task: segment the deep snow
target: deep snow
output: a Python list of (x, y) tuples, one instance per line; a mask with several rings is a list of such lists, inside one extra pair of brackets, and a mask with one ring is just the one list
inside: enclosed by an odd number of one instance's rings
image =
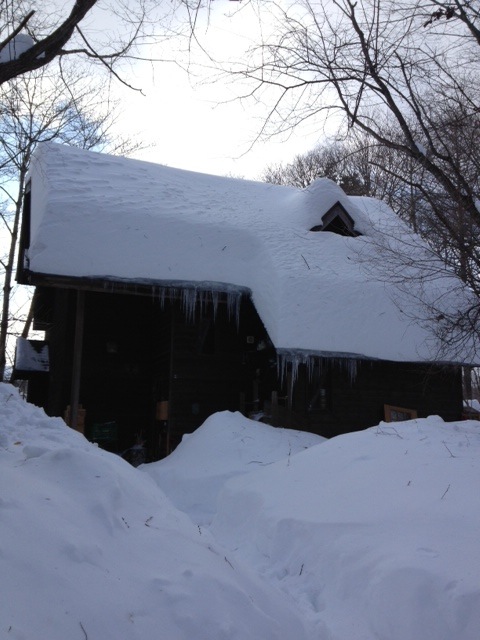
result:
[(437, 417), (375, 427), (326, 441), (306, 433), (272, 428), (227, 412), (214, 415), (165, 460), (135, 469), (117, 456), (100, 450), (57, 419), (47, 418), (43, 411), (24, 402), (13, 387), (0, 384), (0, 638), (20, 640), (130, 639), (207, 640), (233, 639), (326, 640), (478, 640), (480, 625), (480, 422), (445, 423)]
[[(31, 239), (25, 266), (34, 273), (75, 278), (82, 277), (145, 284), (162, 293), (165, 285), (192, 291), (247, 290), (277, 352), (302, 358), (323, 353), (409, 362), (434, 361), (475, 363), (479, 359), (469, 340), (438, 342), (439, 317), (445, 318), (471, 303), (465, 286), (385, 204), (372, 198), (349, 197), (332, 181), (321, 178), (304, 189), (202, 174), (144, 162), (81, 150), (58, 144), (40, 144), (31, 167)], [(352, 218), (360, 237), (344, 237), (335, 233), (310, 231), (336, 203), (340, 203)]]

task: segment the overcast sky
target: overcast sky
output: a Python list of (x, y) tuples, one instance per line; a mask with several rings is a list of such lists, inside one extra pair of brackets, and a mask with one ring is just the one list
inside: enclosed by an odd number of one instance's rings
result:
[[(201, 172), (252, 178), (257, 178), (266, 165), (291, 160), (295, 154), (303, 152), (313, 147), (322, 135), (322, 126), (311, 123), (290, 136), (252, 144), (259, 132), (268, 107), (234, 99), (246, 89), (227, 80), (212, 83), (207, 79), (219, 74), (202, 66), (210, 64), (197, 47), (193, 47), (190, 58), (191, 74), (173, 62), (141, 63), (136, 64), (133, 83), (141, 87), (144, 95), (130, 91), (123, 92), (124, 114), (122, 118), (122, 127), (131, 133), (138, 132), (143, 140), (152, 147), (135, 155), (140, 158), (172, 166)], [(220, 0), (212, 4), (207, 26), (207, 14), (203, 13), (196, 33), (208, 54), (217, 60), (241, 56), (248, 46), (260, 39), (260, 29), (268, 29), (268, 21), (260, 24), (254, 9), (245, 4)], [(178, 37), (152, 50), (151, 55), (187, 63), (188, 56), (184, 53), (186, 41)]]

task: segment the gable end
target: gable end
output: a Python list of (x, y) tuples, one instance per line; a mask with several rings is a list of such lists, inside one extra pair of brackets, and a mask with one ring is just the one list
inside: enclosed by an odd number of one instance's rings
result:
[(354, 220), (349, 214), (340, 202), (336, 202), (322, 217), (322, 225), (316, 225), (309, 230), (313, 232), (324, 231), (329, 231), (343, 236), (356, 237), (360, 235), (354, 228)]

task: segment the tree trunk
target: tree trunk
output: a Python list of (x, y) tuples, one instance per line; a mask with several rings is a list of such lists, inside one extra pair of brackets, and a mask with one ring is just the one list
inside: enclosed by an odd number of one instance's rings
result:
[(4, 382), (6, 370), (6, 363), (7, 345), (9, 321), (11, 292), (18, 236), (19, 227), (23, 200), (23, 196), (26, 173), (26, 168), (22, 167), (20, 171), (19, 178), (18, 196), (15, 205), (15, 211), (14, 222), (11, 234), (10, 246), (9, 253), (4, 276), (3, 292), (2, 315), (0, 325), (0, 382)]

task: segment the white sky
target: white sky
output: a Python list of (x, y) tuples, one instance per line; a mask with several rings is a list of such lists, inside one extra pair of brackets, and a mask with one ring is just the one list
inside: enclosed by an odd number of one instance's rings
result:
[[(239, 84), (225, 81), (214, 83), (207, 81), (213, 72), (202, 67), (207, 61), (198, 48), (190, 56), (191, 75), (173, 62), (139, 63), (135, 68), (132, 83), (142, 88), (144, 95), (130, 91), (122, 91), (123, 114), (121, 128), (132, 134), (138, 132), (141, 138), (153, 147), (136, 154), (138, 158), (201, 172), (250, 178), (257, 178), (267, 164), (290, 161), (295, 155), (311, 149), (322, 136), (323, 123), (310, 123), (290, 136), (257, 143), (251, 148), (267, 112), (267, 105), (241, 103), (236, 98), (245, 90)], [(260, 23), (252, 5), (220, 0), (212, 5), (208, 24), (200, 24), (195, 32), (209, 54), (216, 59), (242, 55), (250, 43), (260, 41), (260, 29), (269, 29), (268, 20)], [(159, 45), (152, 50), (152, 57), (160, 57), (187, 62), (185, 39), (175, 38), (166, 45)], [(206, 22), (207, 12), (199, 16)], [(226, 17), (227, 12), (235, 14)]]

